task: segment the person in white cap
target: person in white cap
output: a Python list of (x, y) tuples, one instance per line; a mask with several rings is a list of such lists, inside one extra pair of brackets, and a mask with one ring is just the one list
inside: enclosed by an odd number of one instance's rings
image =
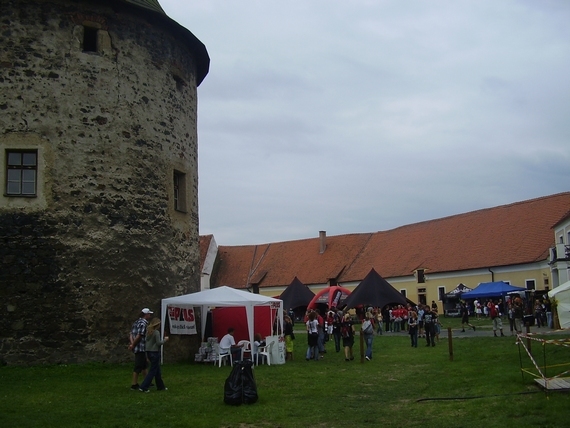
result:
[(132, 384), (131, 389), (137, 391), (139, 390), (138, 377), (142, 373), (145, 378), (148, 365), (146, 354), (146, 336), (148, 323), (153, 313), (149, 308), (143, 308), (138, 319), (133, 323), (129, 337), (130, 343), (128, 347), (135, 355), (135, 362), (132, 377)]

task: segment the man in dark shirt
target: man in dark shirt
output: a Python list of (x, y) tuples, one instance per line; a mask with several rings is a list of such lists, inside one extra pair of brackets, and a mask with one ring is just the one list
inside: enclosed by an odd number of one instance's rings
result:
[(469, 323), (469, 311), (465, 303), (463, 301), (461, 304), (460, 313), (462, 320), (461, 319), (462, 327), (462, 332), (465, 332), (465, 323), (475, 331), (476, 327), (473, 325)]
[(426, 346), (430, 346), (435, 347), (435, 338), (436, 330), (435, 325), (437, 321), (437, 312), (432, 311), (430, 307), (426, 305), (424, 308), (424, 317), (423, 315), (425, 333), (426, 337), (426, 342), (427, 342)]

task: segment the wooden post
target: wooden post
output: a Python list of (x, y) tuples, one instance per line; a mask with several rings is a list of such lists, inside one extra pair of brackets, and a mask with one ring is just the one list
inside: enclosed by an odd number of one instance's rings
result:
[(453, 347), (452, 336), (452, 332), (451, 327), (449, 327), (447, 328), (448, 332), (448, 341), (449, 353), (449, 357), (450, 361), (453, 361)]
[(362, 329), (360, 332), (360, 355), (361, 363), (364, 363), (364, 335)]
[(555, 303), (553, 305), (551, 301), (552, 306), (552, 310), (553, 326), (554, 329), (557, 330), (561, 329), (558, 313), (557, 308), (557, 302), (553, 302)]

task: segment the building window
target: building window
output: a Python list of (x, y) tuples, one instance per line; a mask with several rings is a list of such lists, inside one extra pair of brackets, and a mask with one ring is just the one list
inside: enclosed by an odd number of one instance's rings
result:
[(535, 290), (535, 280), (526, 280), (525, 282), (527, 291), (528, 290)]
[(445, 297), (445, 288), (444, 286), (440, 286), (439, 288), (438, 286), (438, 299), (439, 301), (443, 301)]
[(98, 29), (93, 27), (83, 26), (83, 52), (98, 52), (97, 45)]
[(424, 269), (419, 269), (416, 271), (417, 275), (417, 283), (425, 283), (425, 273)]
[(176, 84), (177, 91), (178, 90), (182, 92), (186, 85), (186, 83), (179, 75), (175, 74), (173, 74), (173, 78)]
[(11, 196), (36, 196), (37, 182), (37, 150), (7, 150), (6, 155), (7, 164), (6, 167), (6, 195)]
[(418, 303), (425, 305), (427, 301), (426, 290), (426, 288), (418, 288)]
[(407, 296), (407, 290), (405, 289), (401, 289), (400, 292), (406, 299)]
[(174, 193), (174, 207), (176, 211), (186, 212), (186, 174), (175, 170), (173, 175)]

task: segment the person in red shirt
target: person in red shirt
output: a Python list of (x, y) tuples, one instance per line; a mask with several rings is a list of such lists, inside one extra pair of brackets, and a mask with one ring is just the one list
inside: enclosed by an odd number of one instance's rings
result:
[(409, 307), (403, 307), (403, 305), (401, 310), (402, 312), (402, 330), (406, 332), (408, 331), (408, 319)]
[(394, 326), (393, 331), (396, 332), (400, 332), (402, 328), (402, 324), (403, 316), (402, 307), (403, 306), (399, 305), (397, 307), (392, 310), (392, 316), (394, 319)]

